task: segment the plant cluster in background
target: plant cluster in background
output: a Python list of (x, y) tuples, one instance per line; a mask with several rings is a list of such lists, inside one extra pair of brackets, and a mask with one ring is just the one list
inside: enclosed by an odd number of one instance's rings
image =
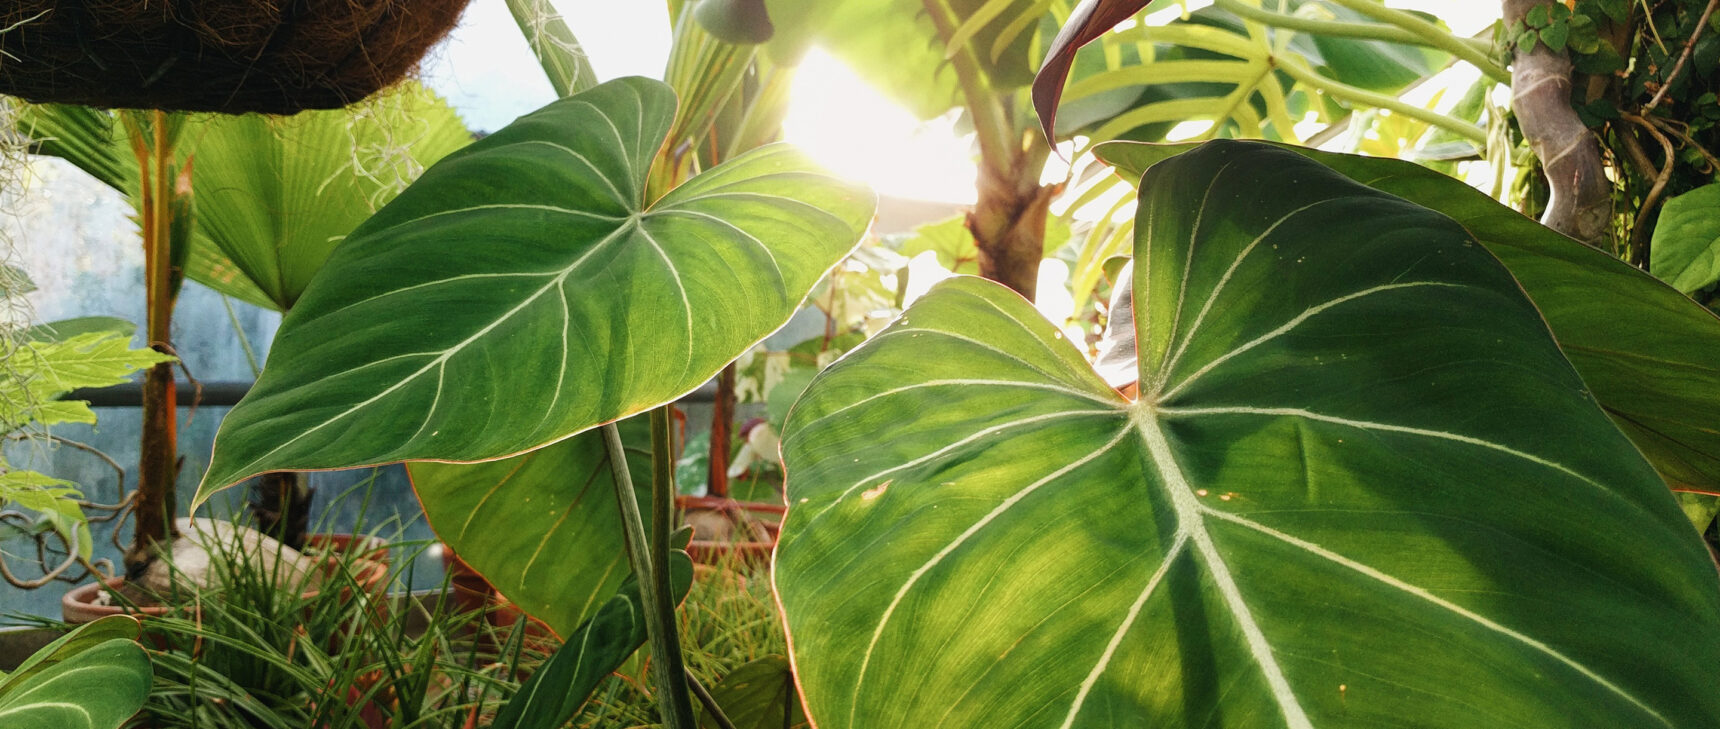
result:
[[(1614, 215), (1609, 249), (1711, 307), (1720, 306), (1714, 285), (1720, 281), (1720, 223), (1703, 212), (1720, 200), (1720, 98), (1720, 15), (1708, 0), (1672, 0), (1640, 4), (1625, 0), (1578, 0), (1572, 4), (1554, 3), (1532, 7), (1521, 22), (1502, 28), (1502, 37), (1520, 51), (1539, 43), (1569, 56), (1574, 68), (1570, 100), (1581, 118), (1601, 139), (1605, 165), (1611, 169)], [(1548, 193), (1535, 165), (1527, 167), (1513, 195), (1526, 211), (1539, 214)]]
[[(34, 326), (19, 332), (16, 339), (4, 342), (4, 379), (0, 379), (0, 435), (9, 443), (66, 445), (88, 451), (112, 464), (111, 460), (84, 445), (52, 435), (50, 427), (64, 424), (95, 424), (96, 416), (86, 402), (62, 399), (74, 389), (115, 385), (125, 382), (142, 369), (174, 359), (150, 349), (134, 349), (129, 345), (133, 328), (129, 323), (101, 316)], [(92, 562), (93, 546), (85, 508), (105, 512), (98, 519), (115, 519), (126, 513), (129, 499), (113, 505), (97, 505), (84, 501), (82, 486), (42, 473), (13, 467), (0, 451), (0, 576), (15, 587), (37, 587), (57, 579), (76, 581), (89, 573), (74, 566), (94, 571), (101, 562)], [(39, 564), (41, 575), (25, 576), (8, 565), (8, 558)], [(13, 282), (27, 287), (29, 281), (13, 269)], [(25, 555), (10, 554), (7, 549), (28, 551)], [(123, 470), (116, 467), (123, 483)]]
[[(375, 555), (335, 554), (327, 584), (311, 593), (224, 559), (226, 590), (169, 601), (148, 718), (160, 727), (317, 728), (794, 727), (816, 715), (823, 727), (1105, 726), (1124, 714), (1167, 724), (1485, 723), (1697, 726), (1720, 715), (1707, 667), (1720, 660), (1720, 584), (1693, 524), (1712, 533), (1720, 489), (1719, 319), (1684, 294), (1712, 303), (1720, 275), (1714, 148), (1720, 0), (1524, 2), (1490, 41), (1453, 34), (1440, 18), (1365, 0), (1225, 0), (1174, 15), (1167, 0), (846, 0), (813, 10), (788, 0), (671, 0), (675, 40), (665, 83), (632, 77), (599, 84), (547, 0), (508, 2), (561, 99), (468, 146), (457, 132), (386, 134), (373, 146), (353, 122), (209, 126), (194, 155), (230, 147), (298, 158), (308, 136), (346, 143), (291, 194), (198, 217), (193, 276), (288, 313), (258, 383), (227, 417), (198, 501), (255, 475), (406, 461), (429, 522), (531, 624), (384, 599), (363, 577)], [(974, 131), (981, 169), (974, 208), (895, 237), (865, 234), (875, 198), (774, 140), (793, 63), (813, 40), (886, 83), (923, 118), (956, 111)], [(1575, 142), (1602, 141), (1605, 236), (1576, 239), (1450, 177), (1464, 161), (1521, 162), (1518, 209), (1558, 208), (1546, 127), (1496, 106), (1496, 87), (1550, 69)], [(677, 494), (705, 492), (787, 510), (769, 575), (740, 557), (700, 568)], [(107, 138), (114, 119), (86, 109), (41, 108), (32, 119), (60, 132), (41, 142), (119, 188), (135, 173)], [(367, 192), (343, 197), (343, 223), (292, 236), (279, 213), (314, 207), (337, 178)], [(678, 450), (675, 400), (715, 379), (713, 433)], [(1119, 381), (1091, 365), (1102, 343), (1126, 354)], [(422, 160), (400, 154), (401, 139), (445, 142)], [(1458, 63), (1475, 82), (1419, 89)]]

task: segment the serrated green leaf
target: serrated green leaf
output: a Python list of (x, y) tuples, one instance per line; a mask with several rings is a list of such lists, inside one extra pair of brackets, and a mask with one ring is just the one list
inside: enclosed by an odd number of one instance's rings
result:
[(1535, 5), (1526, 13), (1525, 20), (1529, 26), (1539, 29), (1548, 25), (1550, 21), (1549, 16), (1549, 9), (1547, 5)]
[(93, 543), (87, 527), (87, 518), (77, 501), (83, 496), (74, 483), (33, 471), (13, 470), (0, 458), (0, 504), (12, 508), (20, 508), (39, 514), (47, 527), (60, 535), (69, 547), (87, 559), (93, 550)]
[(104, 387), (123, 383), (135, 372), (158, 363), (174, 361), (172, 357), (149, 349), (132, 349), (128, 339), (112, 331), (92, 331), (57, 341), (37, 341), (26, 343), (16, 356), (20, 358), (16, 365), (21, 370), (30, 372), (35, 381), (35, 392), (51, 398), (78, 388)]
[(28, 339), (11, 352), (7, 364), (14, 376), (0, 379), (0, 428), (11, 431), (34, 421), (46, 425), (73, 422), (94, 422), (94, 415), (85, 404), (78, 402), (56, 402), (57, 398), (77, 388), (112, 386), (124, 382), (134, 373), (157, 363), (173, 361), (172, 357), (147, 349), (129, 348), (128, 337), (112, 330), (96, 327), (89, 331), (61, 340)]
[(9, 403), (0, 406), (0, 421), (9, 422), (33, 422), (38, 425), (49, 426), (67, 424), (95, 424), (98, 419), (86, 401), (72, 400), (58, 400), (56, 401), (41, 401), (20, 410), (12, 410)]
[(135, 333), (136, 327), (132, 322), (115, 317), (92, 316), (73, 318), (35, 325), (25, 330), (21, 338), (27, 340), (44, 342), (69, 339), (79, 335), (91, 333), (108, 333), (128, 339)]
[(957, 215), (943, 220), (919, 225), (900, 245), (898, 251), (904, 256), (911, 258), (927, 251), (933, 251), (940, 266), (956, 273), (972, 274), (978, 271), (978, 251), (976, 242), (965, 224), (965, 216)]
[(284, 320), (260, 380), (222, 423), (198, 500), (258, 472), (349, 467), (409, 460), (476, 462), (527, 452), (590, 428), (647, 410), (689, 392), (786, 321), (816, 281), (854, 246), (871, 219), (875, 199), (866, 189), (832, 178), (787, 145), (768, 145), (700, 174), (654, 201), (645, 199), (647, 171), (674, 116), (674, 95), (660, 82), (629, 77), (559, 100), (443, 160), (346, 240)]
[(790, 503), (774, 574), (809, 715), (822, 728), (1043, 726), (1372, 727), (1404, 722), (1431, 728), (1596, 726), (1708, 726), (1720, 720), (1720, 700), (1705, 669), (1720, 660), (1720, 586), (1712, 561), (1660, 480), (1597, 406), (1515, 280), (1465, 229), (1441, 215), (1355, 183), (1295, 154), (1257, 143), (1212, 143), (1153, 167), (1142, 183), (1135, 267), (1142, 398), (1125, 401), (1025, 302), (989, 281), (953, 278), (922, 298), (892, 327), (829, 368), (796, 407), (784, 438)]
[(1714, 183), (1691, 190), (1666, 201), (1651, 236), (1650, 251), (1650, 272), (1685, 293), (1692, 293), (1720, 280), (1720, 183)]

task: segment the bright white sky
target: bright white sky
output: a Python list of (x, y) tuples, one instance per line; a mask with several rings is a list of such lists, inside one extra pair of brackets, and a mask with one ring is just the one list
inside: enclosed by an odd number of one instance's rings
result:
[[(797, 74), (784, 135), (834, 172), (868, 183), (884, 195), (961, 203), (972, 201), (975, 172), (970, 142), (955, 135), (952, 117), (923, 123), (863, 82), (837, 60), (814, 49)], [(473, 128), (494, 131), (518, 116), (554, 100), (552, 91), (502, 0), (474, 0), (451, 38), (426, 63), (425, 76), (429, 83), (452, 102)], [(605, 80), (628, 74), (660, 78), (669, 50), (670, 34), (664, 2), (648, 0), (552, 0), (586, 50), (599, 77)], [(1497, 17), (1497, 0), (1394, 0), (1389, 4), (1435, 12), (1459, 33), (1472, 34)], [(1207, 5), (1207, 1), (1193, 0), (1191, 7)]]
[[(865, 84), (839, 62), (814, 49), (797, 74), (790, 113), (785, 122), (785, 136), (836, 173), (868, 183), (884, 195), (955, 202), (972, 202), (975, 171), (967, 142), (954, 135), (952, 119), (923, 123)], [(426, 63), (424, 78), (459, 110), (472, 128), (492, 131), (553, 99), (553, 93), (502, 0), (474, 0), (450, 39)], [(670, 35), (665, 5), (659, 1), (553, 0), (580, 41), (601, 80), (636, 74), (660, 79), (669, 51)]]
[[(866, 183), (882, 195), (954, 203), (973, 203), (976, 172), (971, 139), (956, 134), (954, 115), (923, 122), (866, 84), (840, 62), (815, 48), (796, 73), (784, 136), (834, 173)], [(492, 131), (554, 99), (552, 91), (502, 0), (474, 0), (451, 38), (426, 62), (424, 78), (459, 110), (472, 128)], [(602, 81), (630, 74), (660, 78), (668, 56), (671, 37), (665, 4), (659, 0), (552, 0), (582, 44)], [(1389, 4), (1435, 12), (1459, 33), (1472, 34), (1492, 22), (1499, 8), (1495, 0), (1388, 0)], [(1074, 304), (1062, 285), (1069, 272), (1062, 262), (1051, 258), (1041, 267), (1038, 306), (1051, 322), (1067, 322)], [(947, 274), (927, 254), (911, 278), (921, 289)], [(1060, 164), (1045, 170), (1053, 179), (1063, 176)], [(1112, 201), (1103, 199), (1092, 206), (1098, 211), (1106, 210)], [(1190, 0), (1191, 8), (1209, 5), (1211, 0)], [(1417, 91), (1430, 96), (1438, 80)], [(1450, 71), (1474, 75), (1474, 70), (1463, 67)], [(1073, 329), (1069, 335), (1079, 339), (1083, 333)], [(1411, 97), (1411, 102), (1426, 103), (1427, 99)]]

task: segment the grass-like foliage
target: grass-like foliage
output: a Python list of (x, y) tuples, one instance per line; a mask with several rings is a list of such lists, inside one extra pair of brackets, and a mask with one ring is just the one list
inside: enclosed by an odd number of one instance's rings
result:
[[(678, 613), (681, 639), (687, 670), (706, 687), (716, 686), (734, 669), (761, 658), (787, 655), (786, 640), (777, 606), (772, 596), (767, 567), (731, 560), (699, 569), (692, 586)], [(578, 729), (618, 729), (657, 725), (660, 721), (647, 677), (649, 651), (642, 650), (596, 690), (572, 726)]]

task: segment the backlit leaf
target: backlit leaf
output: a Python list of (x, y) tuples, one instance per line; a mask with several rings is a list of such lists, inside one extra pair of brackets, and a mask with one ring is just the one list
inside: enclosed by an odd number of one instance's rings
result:
[(1141, 184), (1134, 276), (1142, 396), (1130, 401), (1104, 384), (1068, 342), (1021, 298), (980, 279), (952, 278), (921, 299), (895, 325), (828, 369), (797, 405), (783, 434), (790, 503), (774, 572), (809, 713), (819, 727), (1381, 727), (1700, 727), (1720, 722), (1720, 701), (1708, 668), (1720, 660), (1720, 584), (1712, 561), (1660, 479), (1598, 407), (1513, 277), (1463, 228), (1442, 215), (1360, 185), (1298, 155), (1257, 143), (1216, 142), (1152, 167)]

